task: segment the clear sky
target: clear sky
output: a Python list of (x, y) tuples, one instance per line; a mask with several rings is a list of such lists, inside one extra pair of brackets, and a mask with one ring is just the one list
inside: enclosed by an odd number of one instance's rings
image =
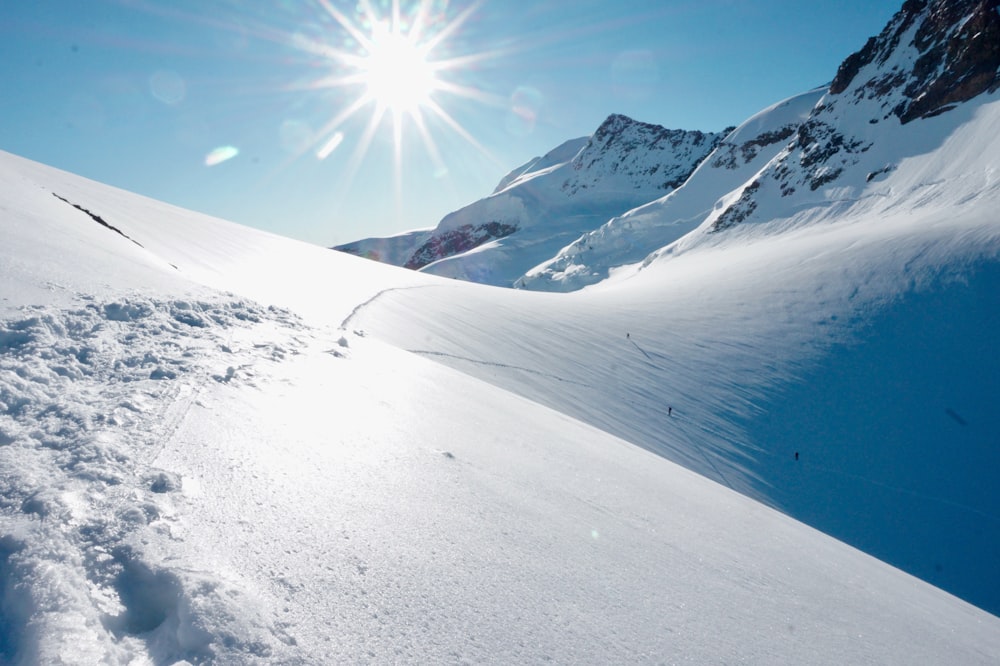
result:
[(34, 0), (2, 3), (0, 19), (0, 149), (175, 204), (324, 246), (433, 225), (445, 214), (488, 194), (506, 172), (568, 139), (591, 134), (611, 112), (672, 128), (718, 131), (781, 99), (831, 81), (841, 61), (879, 31), (903, 2), (893, 0), (279, 0)]

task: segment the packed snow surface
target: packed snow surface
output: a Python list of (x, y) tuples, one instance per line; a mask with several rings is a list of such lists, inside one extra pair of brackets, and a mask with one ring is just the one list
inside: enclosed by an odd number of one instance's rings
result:
[[(757, 346), (776, 330), (787, 334), (792, 358), (808, 347), (812, 325), (767, 298), (737, 305), (760, 278), (759, 262), (779, 254), (754, 245), (730, 261), (665, 262), (617, 289), (565, 297), (492, 289), (390, 268), (190, 213), (0, 153), (0, 274), (0, 661), (7, 663), (213, 663), (518, 662), (993, 663), (1000, 654), (1000, 619), (757, 502), (626, 441), (649, 445), (647, 432), (700, 472), (714, 466), (742, 491), (751, 454), (723, 452), (712, 430), (737, 431), (733, 413), (749, 413), (759, 384), (743, 382), (758, 369), (765, 385), (793, 375), (778, 344)], [(823, 241), (789, 241), (775, 281), (792, 304), (803, 295), (796, 266)], [(785, 466), (810, 478), (821, 454), (802, 445), (802, 467)], [(668, 374), (703, 395), (662, 392)], [(961, 417), (980, 428), (980, 412), (960, 404)], [(971, 223), (966, 241), (994, 242)], [(834, 249), (853, 233), (829, 231)]]

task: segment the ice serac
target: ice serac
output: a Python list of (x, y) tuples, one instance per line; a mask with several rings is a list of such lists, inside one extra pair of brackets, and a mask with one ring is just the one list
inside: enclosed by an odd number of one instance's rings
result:
[(772, 105), (751, 117), (730, 133), (681, 185), (664, 196), (613, 218), (598, 228), (585, 234), (559, 251), (556, 256), (533, 268), (515, 282), (516, 287), (549, 291), (571, 291), (604, 280), (615, 267), (642, 261), (651, 251), (676, 240), (699, 225), (721, 198), (753, 176), (792, 141), (798, 128), (824, 93), (826, 89), (815, 89)]
[[(506, 175), (491, 195), (446, 216), (429, 235), (421, 238), (404, 260), (398, 251), (392, 252), (397, 264), (439, 275), (508, 287), (523, 273), (580, 236), (632, 208), (662, 196), (679, 187), (722, 140), (723, 134), (668, 129), (615, 114), (608, 117), (592, 136), (566, 142), (540, 158), (536, 158)], [(377, 248), (376, 238), (337, 248), (364, 254), (366, 249)], [(387, 252), (379, 256), (386, 262)]]
[[(1000, 87), (1000, 17), (997, 0), (913, 0), (906, 2), (881, 33), (844, 61), (823, 100), (798, 129), (794, 143), (759, 175), (745, 183), (728, 205), (709, 218), (705, 232), (719, 232), (747, 222), (764, 222), (791, 217), (805, 208), (824, 206), (840, 213), (846, 203), (862, 200), (880, 189), (879, 182), (914, 156), (928, 154), (971, 117), (978, 103), (990, 100)], [(928, 185), (937, 179), (928, 171), (924, 176)], [(893, 196), (906, 198), (909, 193), (895, 189)]]

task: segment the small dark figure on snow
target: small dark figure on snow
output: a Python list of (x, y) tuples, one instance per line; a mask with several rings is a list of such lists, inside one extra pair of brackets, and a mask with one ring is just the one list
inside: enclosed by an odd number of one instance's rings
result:
[(794, 458), (797, 462), (799, 459), (799, 453), (797, 450), (794, 454)]
[(672, 406), (668, 406), (668, 417), (672, 416)]

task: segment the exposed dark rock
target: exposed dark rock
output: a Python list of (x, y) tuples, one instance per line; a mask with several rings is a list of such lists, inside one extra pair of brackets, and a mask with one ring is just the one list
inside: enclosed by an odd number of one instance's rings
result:
[[(1000, 86), (1000, 0), (908, 0), (881, 34), (868, 40), (864, 48), (846, 59), (830, 87), (830, 93), (839, 94), (854, 86), (856, 96), (871, 99), (885, 97), (894, 91), (902, 91), (903, 99), (890, 110), (903, 124), (922, 118), (938, 115), (983, 93), (996, 91)], [(920, 54), (909, 70), (893, 69), (865, 82), (854, 81), (862, 69), (871, 63), (884, 64), (917, 20), (918, 25), (910, 45)]]
[(755, 195), (761, 186), (760, 180), (754, 180), (751, 184), (746, 187), (738, 200), (723, 212), (710, 227), (710, 232), (718, 232), (732, 227), (743, 222), (756, 210), (757, 206), (755, 199)]
[(843, 171), (844, 170), (840, 168), (819, 171), (813, 174), (809, 183), (810, 189), (814, 191), (820, 187), (834, 181), (840, 176)]
[(102, 217), (79, 205), (71, 202), (65, 198), (52, 191), (53, 196), (66, 203), (89, 216), (93, 220), (102, 226), (118, 234), (142, 248), (143, 246), (139, 242), (134, 240), (119, 229), (105, 221)]
[(457, 228), (438, 233), (418, 248), (404, 265), (404, 267), (417, 270), (437, 260), (465, 252), (490, 241), (510, 235), (517, 230), (516, 226), (497, 221), (493, 221), (480, 225), (465, 224)]
[(1000, 86), (1000, 0), (981, 0), (977, 2), (947, 2), (940, 0), (934, 3), (927, 19), (917, 32), (914, 44), (923, 53), (914, 66), (913, 78), (904, 91), (912, 102), (896, 112), (903, 124), (918, 118), (937, 115), (960, 103), (986, 92), (995, 92)]
[(740, 159), (743, 165), (747, 164), (755, 158), (761, 149), (789, 139), (796, 131), (797, 124), (790, 124), (773, 131), (763, 132), (752, 139), (739, 144), (724, 142), (720, 145), (710, 166), (717, 168), (737, 169), (741, 166)]
[[(600, 126), (573, 162), (572, 168), (582, 176), (565, 180), (561, 188), (570, 195), (589, 186), (580, 179), (600, 163), (607, 172), (629, 176), (648, 176), (659, 173), (662, 177), (662, 181), (651, 183), (657, 189), (665, 191), (675, 189), (684, 183), (697, 166), (721, 141), (725, 133), (714, 134), (699, 131), (671, 130), (658, 125), (637, 121), (620, 114), (611, 114)], [(636, 180), (636, 190), (646, 186), (641, 178)], [(663, 153), (663, 162), (655, 163), (656, 155)]]
[(898, 47), (900, 39), (918, 17), (925, 7), (928, 0), (906, 0), (902, 8), (890, 21), (880, 35), (870, 38), (862, 49), (848, 57), (841, 65), (829, 89), (832, 94), (840, 94), (846, 90), (863, 67), (876, 61), (880, 64), (884, 64), (892, 52)]

